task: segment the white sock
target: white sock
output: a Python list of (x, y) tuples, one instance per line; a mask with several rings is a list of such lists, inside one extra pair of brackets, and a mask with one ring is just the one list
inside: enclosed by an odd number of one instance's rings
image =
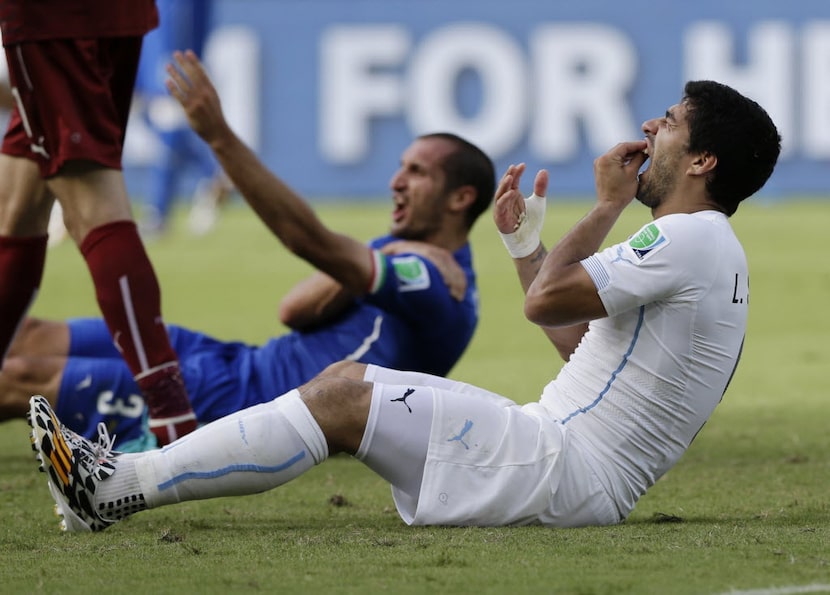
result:
[(97, 512), (103, 519), (118, 520), (147, 508), (147, 507), (135, 469), (135, 461), (143, 455), (139, 453), (121, 453), (116, 460), (116, 472), (110, 477), (98, 484), (94, 499)]
[(243, 410), (204, 426), (160, 450), (146, 453), (135, 461), (135, 470), (148, 508), (184, 501), (263, 492), (286, 483), (327, 458), (328, 452), (325, 437), (296, 389), (272, 401)]

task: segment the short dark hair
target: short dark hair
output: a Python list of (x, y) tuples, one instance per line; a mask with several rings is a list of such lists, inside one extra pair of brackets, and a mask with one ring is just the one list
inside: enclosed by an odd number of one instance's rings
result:
[(438, 132), (419, 136), (423, 139), (434, 138), (444, 139), (454, 144), (456, 149), (445, 158), (443, 165), (443, 170), (445, 174), (445, 190), (449, 191), (467, 185), (473, 186), (476, 191), (476, 199), (467, 211), (465, 217), (468, 228), (471, 228), (479, 216), (486, 211), (491, 202), (495, 192), (495, 170), (492, 160), (478, 147), (472, 143), (454, 134), (446, 132)]
[(717, 165), (706, 181), (706, 188), (710, 198), (722, 207), (730, 217), (737, 210), (739, 203), (759, 190), (766, 182), (772, 173), (781, 150), (781, 138), (773, 122), (767, 113), (759, 104), (726, 85), (712, 81), (703, 80), (686, 82), (683, 100), (688, 109), (689, 143), (689, 152), (709, 152), (717, 157)]

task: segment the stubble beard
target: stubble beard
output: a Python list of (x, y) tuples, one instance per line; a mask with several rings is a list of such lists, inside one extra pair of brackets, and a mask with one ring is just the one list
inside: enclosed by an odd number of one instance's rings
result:
[(653, 210), (662, 204), (665, 197), (674, 189), (676, 181), (672, 176), (675, 166), (674, 160), (666, 157), (653, 160), (647, 171), (648, 176), (644, 180), (640, 175), (636, 196), (637, 200), (647, 207)]

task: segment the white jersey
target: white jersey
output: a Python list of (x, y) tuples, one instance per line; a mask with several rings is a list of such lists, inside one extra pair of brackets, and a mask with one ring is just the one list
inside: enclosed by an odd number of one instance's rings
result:
[(711, 210), (692, 214), (667, 215), (648, 224), (627, 241), (608, 248), (582, 261), (596, 286), (609, 317), (592, 321), (586, 334), (559, 375), (544, 388), (541, 403), (565, 428), (625, 518), (641, 495), (680, 458), (721, 399), (738, 362), (745, 333), (748, 304), (748, 274), (745, 254), (725, 215)]

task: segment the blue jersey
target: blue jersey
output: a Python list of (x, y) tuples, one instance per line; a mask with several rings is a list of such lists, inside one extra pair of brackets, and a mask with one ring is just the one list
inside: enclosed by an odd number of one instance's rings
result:
[[(293, 331), (257, 346), (219, 340), (175, 325), (168, 327), (172, 344), (179, 356), (182, 371), (194, 411), (202, 424), (247, 407), (268, 401), (304, 383), (332, 363), (346, 359), (393, 368), (446, 375), (462, 355), (472, 337), (478, 320), (478, 297), (470, 247), (466, 244), (453, 255), (467, 275), (468, 287), (463, 301), (453, 299), (439, 271), (431, 262), (415, 254), (380, 255), (385, 273), (372, 293), (353, 302), (338, 318), (313, 330)], [(102, 319), (79, 319), (70, 321), (71, 346), (60, 389), (56, 411), (67, 426), (87, 437), (97, 436), (97, 423), (105, 421), (122, 451), (154, 447), (154, 439), (147, 429), (145, 408), (141, 394), (123, 360), (113, 346), (109, 332)], [(370, 245), (376, 249), (397, 238), (388, 236), (374, 240)]]

